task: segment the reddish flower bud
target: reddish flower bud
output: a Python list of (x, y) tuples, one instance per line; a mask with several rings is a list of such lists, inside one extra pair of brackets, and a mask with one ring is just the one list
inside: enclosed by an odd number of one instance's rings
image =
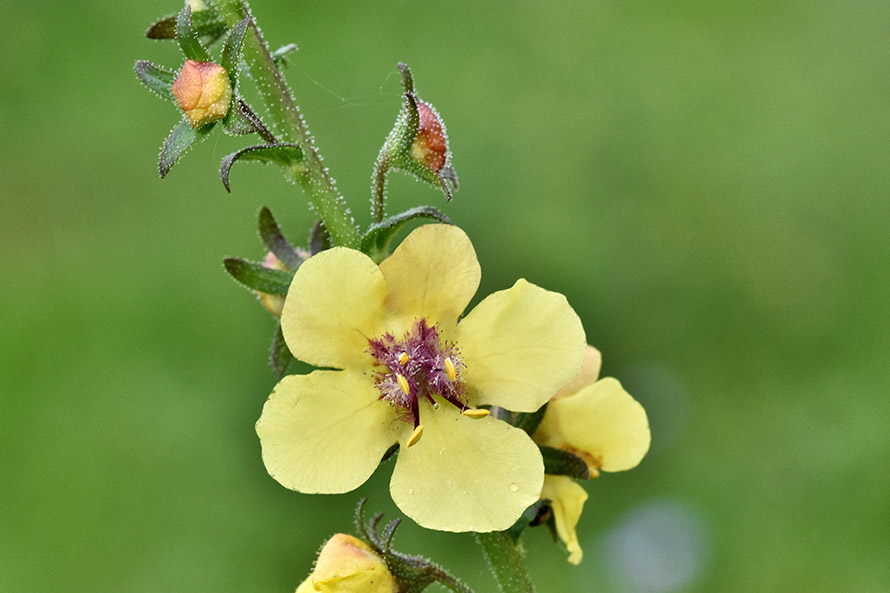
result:
[(192, 60), (186, 60), (177, 78), (171, 86), (171, 92), (179, 105), (188, 118), (192, 128), (198, 128), (218, 120), (226, 116), (228, 112), (232, 96), (232, 89), (228, 74), (225, 68), (213, 62), (200, 62)]
[(418, 133), (411, 147), (411, 157), (438, 173), (445, 165), (447, 161), (448, 142), (441, 118), (434, 108), (421, 100), (416, 100), (419, 118)]

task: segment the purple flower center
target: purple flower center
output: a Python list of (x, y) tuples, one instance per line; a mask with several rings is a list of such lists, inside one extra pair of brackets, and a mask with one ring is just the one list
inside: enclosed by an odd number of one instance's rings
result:
[(424, 318), (416, 319), (412, 328), (399, 341), (389, 332), (376, 339), (370, 339), (368, 352), (375, 358), (375, 366), (384, 367), (375, 373), (375, 382), (383, 400), (396, 407), (400, 412), (400, 418), (406, 421), (413, 421), (415, 428), (419, 425), (419, 399), (425, 398), (436, 407), (439, 407), (433, 396), (439, 396), (462, 411), (467, 409), (462, 377), (465, 365), (460, 358), (460, 353), (455, 344), (444, 342), (440, 339), (438, 325), (429, 326)]

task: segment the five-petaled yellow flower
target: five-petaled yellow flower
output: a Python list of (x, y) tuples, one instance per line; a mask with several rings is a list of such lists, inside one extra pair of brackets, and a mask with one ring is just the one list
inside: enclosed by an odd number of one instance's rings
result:
[[(609, 377), (598, 379), (601, 363), (601, 354), (594, 347), (588, 346), (585, 361), (579, 374), (555, 394), (548, 405), (541, 423), (533, 435), (539, 444), (565, 450), (576, 455), (586, 462), (591, 477), (597, 477), (600, 470), (610, 472), (628, 470), (638, 465), (648, 450), (651, 438), (647, 415), (642, 406), (624, 390), (617, 380)], [(583, 555), (575, 529), (580, 517), (587, 494), (583, 487), (567, 476), (546, 475), (541, 497), (550, 500), (558, 536), (565, 542), (569, 555), (569, 562), (579, 564)]]
[(424, 527), (441, 530), (486, 532), (507, 529), (540, 494), (544, 478), (541, 453), (525, 432), (487, 415), (483, 406), (495, 405), (522, 412), (534, 412), (579, 372), (585, 355), (585, 335), (579, 319), (564, 297), (519, 279), (512, 288), (491, 294), (461, 319), (480, 282), (481, 271), (467, 234), (455, 226), (429, 225), (414, 230), (380, 266), (359, 251), (337, 246), (308, 259), (296, 272), (281, 315), (283, 336), (295, 357), (325, 370), (285, 377), (274, 389), (257, 424), (266, 469), (283, 486), (306, 493), (343, 493), (366, 482), (391, 444), (401, 445), (389, 487), (394, 501), (403, 512)]

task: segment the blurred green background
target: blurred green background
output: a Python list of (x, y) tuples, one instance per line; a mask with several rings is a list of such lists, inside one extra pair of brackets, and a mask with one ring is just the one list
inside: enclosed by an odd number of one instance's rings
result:
[[(890, 357), (890, 165), (890, 11), (884, 2), (822, 0), (519, 2), (362, 3), (255, 0), (254, 12), (272, 45), (299, 44), (286, 74), (329, 166), (362, 226), (367, 224), (371, 164), (400, 107), (397, 60), (411, 64), (420, 94), (445, 117), (462, 185), (451, 205), (432, 189), (403, 177), (390, 183), (391, 211), (426, 202), (440, 207), (471, 234), (483, 266), (482, 294), (509, 286), (519, 276), (566, 294), (604, 355), (604, 373), (618, 377), (649, 411), (654, 445), (640, 468), (587, 483), (590, 498), (579, 528), (586, 559), (574, 568), (542, 528), (525, 539), (540, 591), (617, 592), (890, 591), (890, 401), (887, 374)], [(141, 37), (154, 18), (179, 10), (176, 2), (107, 3), (91, 0), (47, 5), (2, 1), (0, 140), (0, 592), (290, 592), (308, 572), (318, 546), (332, 532), (349, 530), (352, 508), (360, 496), (395, 517), (386, 489), (390, 466), (354, 494), (311, 497), (285, 490), (265, 474), (253, 425), (275, 381), (265, 362), (272, 321), (252, 296), (226, 278), (222, 256), (262, 257), (254, 219), (261, 204), (271, 207), (290, 236), (303, 239), (314, 220), (301, 193), (270, 167), (236, 167), (229, 196), (218, 181), (217, 163), (244, 141), (216, 135), (189, 153), (163, 182), (156, 173), (157, 148), (179, 116), (138, 84), (131, 67), (137, 58), (178, 67), (176, 48)], [(430, 534), (407, 522), (396, 536), (398, 549), (435, 556), (482, 593), (495, 589), (475, 546), (466, 535)]]

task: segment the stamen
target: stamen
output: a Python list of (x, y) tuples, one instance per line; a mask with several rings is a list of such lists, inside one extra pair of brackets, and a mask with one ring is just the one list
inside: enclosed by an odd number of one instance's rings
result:
[(490, 415), (490, 410), (486, 409), (471, 409), (467, 408), (461, 412), (465, 416), (476, 419), (484, 417)]
[(406, 352), (402, 352), (399, 357), (398, 362), (403, 366), (407, 364), (409, 362), (410, 358)]
[(409, 384), (406, 377), (402, 375), (397, 373), (396, 375), (396, 379), (399, 386), (405, 394), (405, 395), (410, 396), (410, 389)]
[(447, 373), (448, 377), (451, 382), (456, 382), (456, 370), (450, 357), (447, 357), (444, 362), (445, 369)]
[(406, 442), (406, 447), (410, 447), (418, 442), (423, 432), (423, 425), (418, 425), (413, 432)]

